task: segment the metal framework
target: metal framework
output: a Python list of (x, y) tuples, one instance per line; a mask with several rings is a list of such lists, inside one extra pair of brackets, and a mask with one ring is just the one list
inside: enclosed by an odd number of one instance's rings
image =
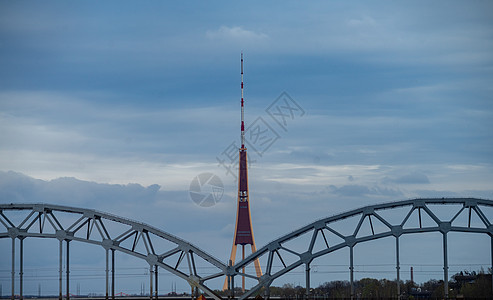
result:
[[(66, 294), (68, 300), (69, 282), (70, 241), (76, 241), (102, 246), (106, 252), (106, 298), (110, 295), (110, 279), (111, 281), (111, 297), (114, 298), (114, 264), (115, 252), (121, 252), (144, 260), (149, 264), (151, 291), (154, 276), (156, 292), (158, 271), (159, 267), (187, 281), (195, 290), (200, 289), (213, 299), (221, 299), (205, 283), (210, 279), (226, 276), (233, 282), (234, 277), (240, 276), (257, 280), (257, 284), (239, 298), (245, 299), (258, 293), (261, 288), (265, 287), (266, 297), (269, 297), (269, 288), (273, 281), (300, 266), (305, 266), (306, 286), (307, 296), (310, 296), (310, 265), (313, 260), (343, 248), (349, 248), (349, 264), (351, 288), (351, 295), (354, 296), (353, 278), (354, 273), (353, 250), (357, 244), (388, 237), (395, 237), (395, 258), (397, 283), (400, 279), (399, 239), (402, 235), (435, 232), (442, 233), (443, 251), (443, 262), (444, 294), (448, 297), (448, 232), (480, 233), (489, 235), (491, 240), (491, 255), (493, 268), (493, 228), (491, 216), (493, 211), (493, 201), (473, 198), (454, 199), (442, 198), (440, 199), (415, 199), (368, 206), (316, 221), (269, 243), (233, 266), (227, 266), (215, 258), (189, 243), (177, 237), (145, 224), (94, 210), (46, 204), (0, 204), (0, 238), (12, 238), (12, 295), (14, 295), (15, 271), (16, 239), (19, 239), (19, 283), (21, 299), (23, 286), (23, 239), (30, 237), (58, 239), (59, 243), (59, 297), (62, 298), (62, 264), (63, 242), (66, 242)], [(264, 258), (266, 262), (263, 276), (257, 276), (254, 267), (247, 268), (250, 272), (243, 273), (243, 267), (252, 266), (259, 258)], [(353, 227), (346, 225), (343, 230), (337, 227), (338, 223), (350, 218), (357, 221)], [(447, 218), (435, 213), (444, 206), (448, 206), (453, 212)], [(13, 210), (26, 212), (20, 220), (15, 221), (7, 212)], [(388, 218), (386, 211), (391, 212), (395, 209), (401, 210), (402, 219)], [(293, 242), (301, 241), (303, 237), (309, 237), (308, 242), (303, 244), (303, 251), (292, 247)], [(200, 260), (208, 266), (197, 271), (197, 262)], [(283, 265), (279, 270), (274, 264), (279, 262)], [(400, 295), (400, 287), (398, 283), (396, 296)], [(162, 246), (163, 239), (168, 247)]]
[[(186, 280), (196, 292), (198, 287), (210, 297), (217, 300), (222, 299), (205, 285), (205, 281), (222, 276), (226, 273), (227, 266), (195, 246), (177, 237), (149, 225), (95, 210), (47, 204), (0, 204), (0, 238), (12, 238), (12, 300), (14, 296), (15, 280), (15, 240), (19, 239), (19, 279), (20, 297), (23, 298), (23, 239), (28, 238), (51, 238), (59, 240), (59, 299), (63, 297), (62, 279), (63, 275), (62, 264), (63, 242), (66, 241), (66, 297), (69, 298), (69, 281), (70, 241), (77, 241), (102, 246), (106, 252), (106, 300), (110, 295), (110, 272), (109, 263), (111, 255), (111, 298), (115, 298), (115, 251), (125, 253), (144, 260), (149, 264), (150, 272), (150, 298), (157, 297), (158, 267)], [(8, 210), (22, 210), (26, 211), (25, 217), (16, 223), (12, 218), (5, 215)], [(197, 273), (197, 260), (202, 260), (202, 264), (206, 263), (208, 268), (200, 268), (208, 274)], [(153, 279), (155, 285), (153, 289)]]
[[(411, 234), (433, 232), (441, 232), (443, 239), (443, 246), (444, 294), (448, 299), (448, 257), (447, 234), (451, 232), (481, 233), (490, 235), (491, 243), (492, 268), (493, 266), (493, 229), (492, 220), (484, 213), (485, 207), (493, 207), (493, 201), (472, 198), (458, 199), (439, 198), (441, 199), (418, 199), (368, 206), (316, 221), (271, 242), (234, 266), (234, 275), (243, 276), (257, 280), (257, 284), (239, 298), (245, 299), (259, 292), (260, 288), (265, 287), (266, 298), (269, 298), (269, 287), (274, 280), (300, 266), (305, 265), (306, 291), (308, 298), (310, 291), (310, 263), (316, 258), (326, 255), (343, 248), (349, 248), (350, 259), (349, 263), (351, 290), (351, 298), (354, 298), (354, 276), (353, 249), (357, 244), (387, 237), (395, 237), (396, 276), (398, 285), (396, 298), (400, 295), (400, 289), (399, 282), (400, 278), (399, 239), (403, 234)], [(258, 278), (253, 271), (244, 275), (241, 270), (263, 256), (267, 261), (264, 275)], [(441, 220), (429, 207), (438, 204), (455, 206), (456, 210), (449, 219)], [(383, 216), (382, 210), (390, 210), (398, 208), (407, 210), (402, 219), (396, 222), (388, 220)], [(349, 230), (349, 234), (343, 232), (334, 226), (338, 222), (352, 217), (357, 220), (354, 230)], [(296, 238), (307, 235), (311, 238), (302, 251), (296, 250), (290, 246)], [(274, 261), (281, 263), (283, 267), (279, 270), (273, 268)], [(329, 244), (329, 236), (335, 237), (339, 242)], [(459, 217), (469, 220), (464, 224), (458, 224)], [(426, 224), (421, 219), (425, 217), (432, 220)], [(481, 222), (471, 223), (472, 216)], [(314, 248), (315, 244), (323, 244), (323, 248)], [(288, 263), (287, 256), (291, 259)], [(376, 228), (378, 222), (378, 232)]]

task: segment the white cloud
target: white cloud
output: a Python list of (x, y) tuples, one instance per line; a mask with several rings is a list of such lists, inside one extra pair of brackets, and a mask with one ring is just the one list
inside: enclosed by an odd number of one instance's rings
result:
[(206, 30), (206, 38), (213, 40), (228, 40), (237, 42), (241, 41), (249, 43), (250, 42), (257, 42), (265, 40), (270, 37), (266, 34), (261, 32), (257, 32), (250, 30), (244, 29), (243, 27), (237, 26), (230, 27), (226, 26), (222, 26), (218, 29), (214, 30)]
[(366, 29), (364, 28), (372, 27), (376, 26), (377, 23), (374, 18), (373, 18), (369, 16), (363, 16), (363, 17), (351, 19), (347, 21), (348, 26), (351, 27), (361, 28)]
[[(46, 180), (51, 180), (61, 177), (74, 177), (79, 179), (106, 183), (119, 184), (138, 183), (144, 185), (160, 184), (164, 190), (188, 190), (191, 180), (197, 175), (203, 172), (221, 171), (212, 159), (208, 162), (193, 162), (194, 158), (174, 155), (162, 155), (153, 159), (145, 159), (137, 155), (129, 156), (114, 156), (87, 154), (29, 151), (25, 150), (14, 152), (5, 150), (0, 152), (0, 159), (1, 171), (13, 170)], [(182, 161), (174, 163), (168, 163), (162, 161)]]

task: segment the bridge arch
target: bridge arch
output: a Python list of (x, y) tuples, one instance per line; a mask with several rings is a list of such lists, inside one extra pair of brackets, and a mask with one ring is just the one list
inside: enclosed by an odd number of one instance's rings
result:
[[(489, 211), (493, 206), (493, 201), (489, 200), (470, 198), (441, 198), (437, 199), (415, 199), (368, 206), (353, 210), (316, 221), (277, 239), (271, 242), (243, 260), (234, 265), (232, 276), (242, 276), (257, 280), (259, 283), (239, 298), (244, 299), (259, 292), (262, 287), (266, 288), (267, 298), (269, 289), (273, 281), (300, 266), (305, 266), (306, 286), (307, 295), (310, 290), (310, 264), (314, 259), (344, 248), (349, 248), (351, 295), (354, 296), (353, 274), (354, 270), (353, 259), (353, 248), (358, 244), (388, 237), (395, 237), (396, 277), (399, 283), (400, 274), (399, 247), (399, 239), (402, 235), (435, 232), (441, 233), (443, 246), (444, 283), (444, 294), (448, 297), (448, 241), (447, 236), (449, 232), (479, 233), (489, 235), (493, 244), (493, 221), (485, 211)], [(262, 267), (265, 272), (262, 277), (258, 277), (253, 273), (242, 273), (243, 269), (251, 264), (257, 259), (262, 259), (267, 263)], [(349, 218), (356, 219), (355, 226), (346, 232), (334, 226), (339, 222)], [(302, 237), (308, 238), (303, 250), (291, 248), (292, 241)], [(402, 211), (400, 219), (395, 217), (391, 220), (382, 212), (397, 209)], [(438, 216), (436, 208), (446, 206), (454, 212), (446, 216)], [(274, 261), (280, 262), (283, 267), (278, 270), (273, 268)], [(335, 237), (336, 242), (329, 242), (329, 235)], [(314, 248), (315, 243), (325, 245), (321, 248)], [(292, 260), (288, 262), (283, 256), (290, 256)], [(422, 221), (425, 217), (430, 221), (426, 224)], [(472, 217), (480, 221), (471, 223)], [(466, 219), (465, 224), (458, 221)], [(492, 266), (493, 264), (493, 245), (492, 247)], [(400, 288), (398, 283), (398, 294), (400, 294)], [(379, 227), (377, 232), (377, 222)]]
[[(0, 238), (12, 238), (12, 295), (15, 295), (15, 242), (18, 238), (20, 247), (19, 256), (20, 293), (22, 297), (23, 240), (27, 238), (50, 238), (59, 240), (59, 298), (62, 299), (62, 258), (63, 242), (66, 242), (66, 256), (67, 260), (66, 277), (67, 289), (65, 294), (69, 296), (69, 270), (68, 266), (69, 258), (69, 245), (72, 240), (102, 246), (106, 252), (106, 297), (108, 298), (110, 286), (110, 278), (109, 261), (111, 256), (113, 270), (115, 251), (124, 253), (146, 261), (150, 267), (150, 289), (152, 294), (153, 273), (156, 277), (154, 282), (157, 286), (157, 271), (159, 267), (185, 280), (194, 288), (199, 288), (212, 298), (217, 300), (222, 299), (207, 286), (205, 281), (226, 275), (227, 266), (217, 259), (190, 243), (166, 232), (146, 224), (95, 210), (65, 206), (44, 204), (0, 204)], [(21, 219), (15, 220), (6, 215), (7, 211), (25, 211)], [(204, 272), (198, 272), (197, 263), (207, 264)], [(111, 276), (111, 286), (114, 287), (114, 276)]]
[[(208, 280), (224, 276), (243, 276), (257, 280), (257, 284), (239, 298), (244, 299), (256, 293), (263, 287), (269, 287), (274, 280), (300, 266), (306, 265), (306, 290), (309, 291), (310, 277), (310, 263), (315, 259), (344, 248), (350, 249), (350, 263), (351, 283), (354, 268), (352, 264), (353, 249), (356, 244), (388, 237), (395, 237), (397, 279), (399, 279), (399, 237), (408, 234), (435, 232), (442, 234), (444, 249), (444, 283), (448, 280), (447, 243), (448, 232), (479, 233), (489, 235), (493, 243), (493, 226), (491, 216), (493, 201), (473, 198), (416, 199), (367, 206), (319, 220), (274, 240), (234, 266), (226, 266), (217, 259), (184, 240), (146, 224), (94, 210), (47, 204), (0, 204), (0, 239), (12, 238), (12, 263), (15, 257), (15, 241), (20, 240), (20, 268), (22, 268), (22, 243), (25, 238), (56, 238), (60, 244), (60, 259), (64, 241), (68, 251), (71, 240), (102, 246), (106, 252), (106, 289), (108, 295), (108, 265), (109, 253), (122, 252), (144, 260), (148, 263), (152, 274), (152, 267), (159, 267), (185, 280), (192, 286), (202, 290), (213, 299), (221, 298), (205, 285)], [(242, 273), (242, 269), (262, 257), (266, 258), (265, 273), (261, 278), (254, 274)], [(431, 206), (455, 205), (456, 211), (447, 218), (439, 215)], [(347, 232), (335, 226), (338, 222), (350, 218), (357, 220), (356, 225)], [(303, 250), (292, 249), (289, 243), (303, 236), (309, 238)], [(383, 212), (401, 208), (405, 212), (400, 219), (391, 220)], [(12, 220), (4, 213), (10, 210), (25, 211), (24, 217), (17, 221)], [(199, 259), (210, 266), (206, 274), (197, 271), (196, 263)], [(284, 265), (280, 270), (273, 270), (273, 264), (276, 259)], [(289, 262), (283, 260), (284, 255), (290, 255), (296, 259)], [(12, 296), (14, 293), (14, 262), (12, 268)], [(62, 295), (61, 278), (62, 274), (60, 261), (60, 298)], [(425, 217), (432, 221), (426, 224), (420, 221)], [(166, 240), (166, 247), (162, 247), (158, 240)], [(22, 270), (20, 270), (20, 284), (22, 289)], [(448, 290), (446, 283), (443, 290), (447, 296)], [(329, 239), (328, 235), (335, 237), (339, 242)], [(326, 246), (320, 248), (314, 246), (318, 243)], [(470, 223), (473, 216), (478, 222)], [(465, 217), (468, 222), (459, 223)]]

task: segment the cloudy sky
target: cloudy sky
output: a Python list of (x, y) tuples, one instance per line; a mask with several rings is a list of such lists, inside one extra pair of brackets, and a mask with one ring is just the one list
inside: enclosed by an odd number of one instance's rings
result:
[[(493, 104), (491, 83), (493, 78), (493, 4), (488, 1), (337, 2), (331, 1), (267, 3), (189, 2), (83, 1), (0, 1), (0, 202), (43, 202), (98, 209), (145, 222), (186, 239), (225, 260), (230, 252), (235, 215), (236, 178), (226, 170), (230, 152), (239, 143), (240, 53), (244, 53), (246, 115), (250, 160), (250, 189), (255, 236), (258, 246), (318, 218), (376, 203), (420, 197), (475, 197), (493, 199)], [(224, 196), (212, 207), (197, 206), (188, 196), (192, 178), (206, 171), (217, 175), (224, 184)], [(482, 240), (477, 262), (490, 264), (489, 240)], [(264, 136), (252, 134), (258, 129), (267, 130)], [(198, 229), (196, 219), (206, 220)]]

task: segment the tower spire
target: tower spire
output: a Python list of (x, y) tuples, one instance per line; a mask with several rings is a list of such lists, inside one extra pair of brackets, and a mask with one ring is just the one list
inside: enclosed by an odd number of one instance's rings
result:
[(244, 85), (243, 78), (243, 53), (241, 53), (241, 148), (245, 148), (245, 141), (244, 122), (244, 94), (243, 89)]

